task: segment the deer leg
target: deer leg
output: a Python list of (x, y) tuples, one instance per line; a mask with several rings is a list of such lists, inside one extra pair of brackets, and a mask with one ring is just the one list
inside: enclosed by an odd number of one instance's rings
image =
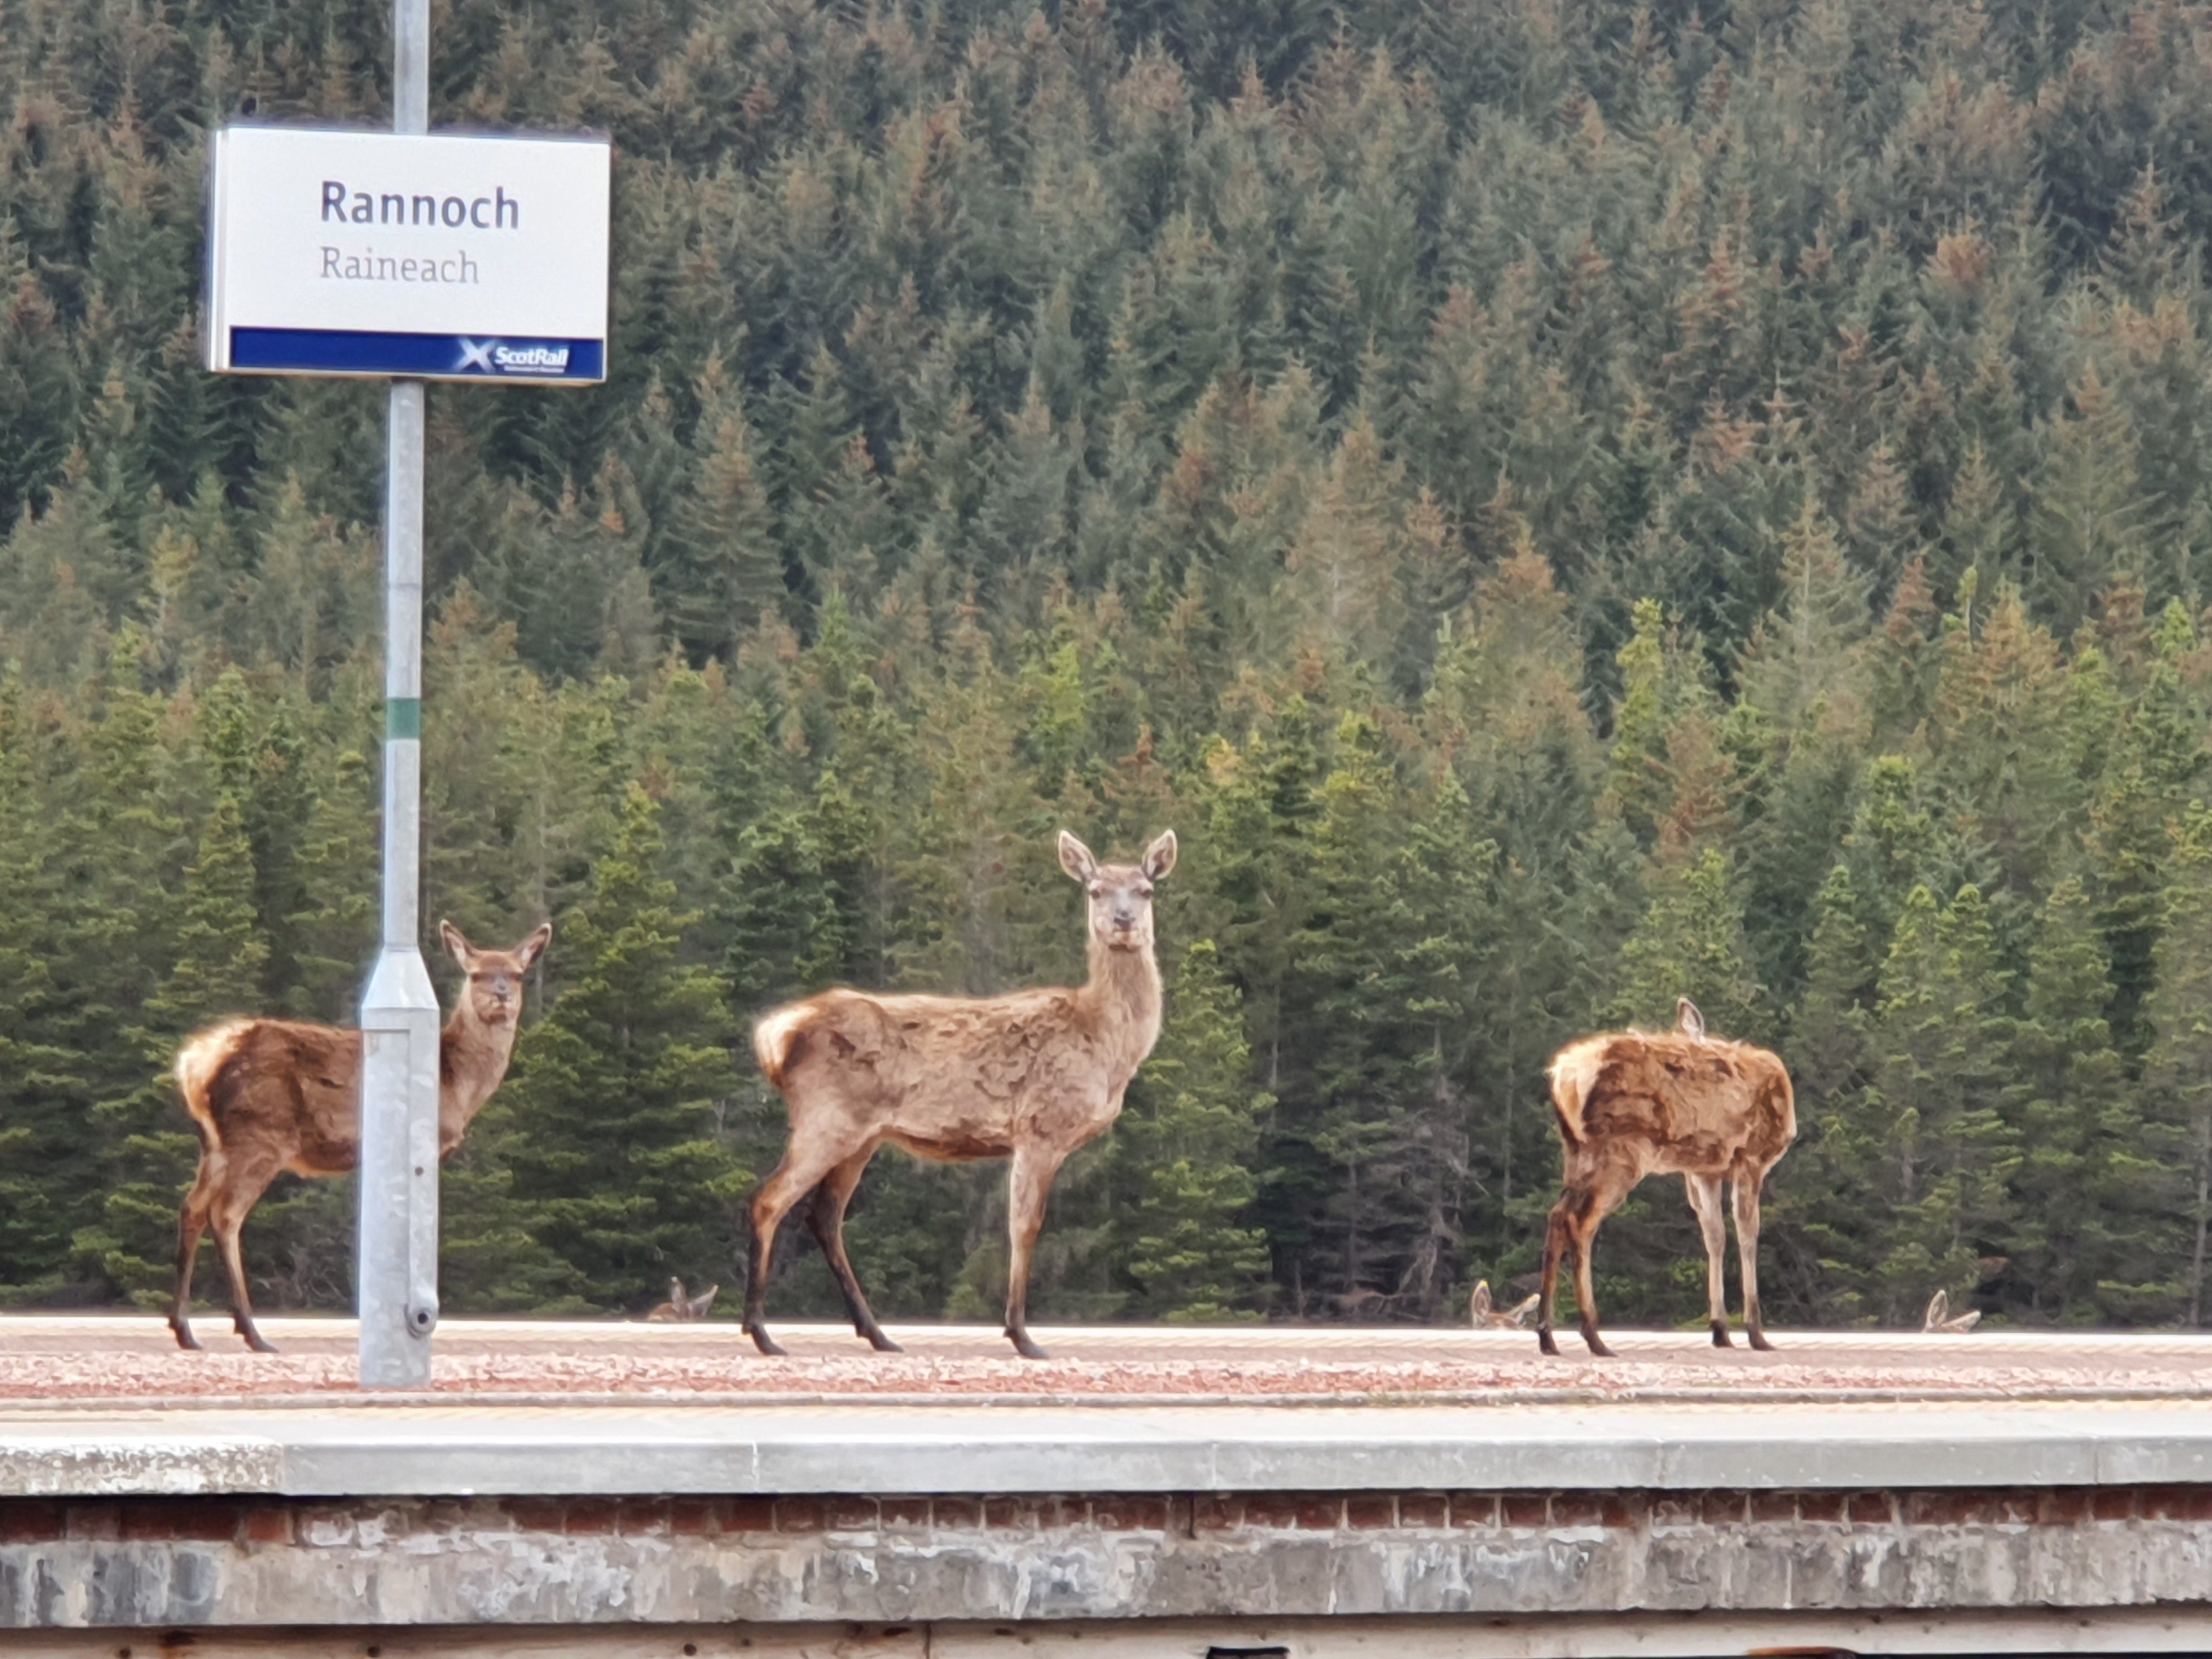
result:
[(203, 1346), (191, 1331), (189, 1316), (190, 1295), (198, 1249), (207, 1224), (222, 1154), (212, 1148), (204, 1151), (192, 1186), (180, 1210), (178, 1228), (175, 1289), (168, 1322), (180, 1349), (198, 1350)]
[(1721, 1176), (1686, 1172), (1684, 1178), (1689, 1201), (1698, 1220), (1707, 1255), (1709, 1310), (1712, 1343), (1717, 1347), (1731, 1347), (1724, 1298), (1723, 1281), (1726, 1224)]
[(1773, 1346), (1764, 1334), (1757, 1284), (1757, 1258), (1761, 1188), (1765, 1171), (1741, 1167), (1735, 1175), (1735, 1212), (1748, 1345), (1755, 1350), (1773, 1351)]
[(1567, 1218), (1573, 1194), (1571, 1187), (1549, 1213), (1542, 1259), (1538, 1332), (1540, 1353), (1558, 1358), (1559, 1352), (1553, 1334), (1557, 1273), (1563, 1255), (1570, 1250), (1570, 1235)]
[(769, 1336), (764, 1323), (765, 1295), (775, 1238), (782, 1220), (799, 1200), (811, 1192), (842, 1159), (844, 1149), (803, 1148), (794, 1144), (758, 1190), (749, 1209), (750, 1238), (746, 1305), (742, 1328), (764, 1355), (782, 1355), (786, 1351)]
[(836, 1279), (857, 1331), (878, 1352), (903, 1352), (899, 1344), (889, 1338), (878, 1323), (851, 1266), (842, 1240), (842, 1232), (847, 1207), (876, 1149), (871, 1147), (839, 1164), (821, 1182), (807, 1212), (807, 1221)]
[(228, 1165), (222, 1189), (214, 1198), (210, 1219), (231, 1285), (234, 1329), (254, 1352), (274, 1353), (279, 1351), (260, 1334), (255, 1322), (242, 1258), (240, 1236), (244, 1223), (282, 1167), (272, 1157)]
[(1592, 1354), (1601, 1358), (1616, 1357), (1599, 1336), (1592, 1268), (1592, 1248), (1596, 1231), (1604, 1218), (1617, 1208), (1642, 1173), (1635, 1168), (1599, 1164), (1579, 1186), (1571, 1185), (1554, 1213), (1564, 1212), (1564, 1230), (1575, 1257), (1580, 1333)]
[(1022, 1356), (1040, 1360), (1049, 1356), (1030, 1339), (1026, 1326), (1026, 1292), (1034, 1247), (1042, 1224), (1050, 1188), (1065, 1154), (1058, 1150), (1040, 1146), (1018, 1146), (1012, 1157), (1009, 1180), (1009, 1279), (1005, 1332)]

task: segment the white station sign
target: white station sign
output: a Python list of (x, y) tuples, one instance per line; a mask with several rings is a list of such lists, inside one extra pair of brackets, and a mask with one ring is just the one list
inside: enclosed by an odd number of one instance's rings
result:
[(215, 135), (210, 207), (208, 365), (214, 371), (587, 384), (605, 380), (609, 267), (611, 147), (605, 139), (397, 134), (235, 125)]

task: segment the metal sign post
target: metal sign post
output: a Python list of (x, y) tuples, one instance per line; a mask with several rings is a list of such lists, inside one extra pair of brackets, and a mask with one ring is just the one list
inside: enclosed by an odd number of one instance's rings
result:
[(206, 362), (215, 373), (368, 376), (389, 380), (382, 946), (363, 997), (357, 1288), (361, 1384), (367, 1389), (427, 1386), (437, 1300), (440, 1026), (438, 1003), (418, 946), (425, 380), (586, 386), (605, 380), (612, 145), (605, 137), (428, 134), (429, 0), (394, 0), (393, 132), (234, 123), (214, 134), (210, 168)]
[[(395, 380), (389, 388), (386, 526), (386, 717), (382, 836), (382, 947), (364, 995), (357, 1279), (360, 1384), (364, 1388), (424, 1388), (430, 1378), (431, 1334), (437, 1320), (440, 1010), (419, 947), (420, 724), (425, 386), (421, 380)], [(394, 131), (411, 135), (427, 131), (429, 0), (394, 0)]]

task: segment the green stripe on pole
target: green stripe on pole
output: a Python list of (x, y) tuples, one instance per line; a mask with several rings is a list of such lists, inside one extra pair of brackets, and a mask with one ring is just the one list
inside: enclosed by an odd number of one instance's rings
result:
[(419, 698), (388, 698), (386, 703), (386, 740), (419, 740), (421, 736), (421, 702)]

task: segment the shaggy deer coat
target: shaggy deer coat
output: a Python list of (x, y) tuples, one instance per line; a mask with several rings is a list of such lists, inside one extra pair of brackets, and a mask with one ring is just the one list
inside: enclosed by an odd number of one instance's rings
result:
[(1560, 1050), (1550, 1065), (1551, 1095), (1565, 1151), (1565, 1193), (1550, 1213), (1542, 1261), (1540, 1348), (1547, 1355), (1559, 1352), (1553, 1334), (1557, 1271), (1563, 1255), (1574, 1257), (1582, 1336), (1595, 1355), (1611, 1355), (1598, 1334), (1589, 1249), (1599, 1224), (1648, 1173), (1681, 1173), (1707, 1249), (1710, 1324), (1715, 1346), (1730, 1346), (1724, 1301), (1723, 1182), (1732, 1181), (1747, 1330), (1751, 1346), (1767, 1350), (1758, 1297), (1756, 1259), (1760, 1194), (1765, 1176), (1795, 1139), (1794, 1096), (1786, 1067), (1767, 1049), (1706, 1036), (1702, 1016), (1688, 999), (1680, 999), (1676, 1030), (1658, 1035), (1633, 1030), (1587, 1037)]
[[(349, 1172), (359, 1162), (362, 1032), (306, 1022), (249, 1018), (227, 1020), (198, 1031), (181, 1045), (173, 1067), (181, 1097), (203, 1145), (196, 1178), (179, 1214), (174, 1297), (168, 1321), (181, 1348), (199, 1348), (188, 1321), (192, 1272), (202, 1233), (212, 1225), (230, 1282), (235, 1329), (256, 1352), (275, 1352), (255, 1326), (240, 1245), (241, 1226), (275, 1177), (284, 1170), (316, 1179)], [(440, 1156), (449, 1155), (504, 1077), (515, 1038), (526, 973), (552, 936), (548, 922), (512, 951), (477, 951), (449, 922), (441, 922), (441, 937), (467, 979), (455, 1011), (441, 1034)]]
[(792, 1129), (786, 1155), (754, 1197), (744, 1326), (763, 1353), (781, 1353), (764, 1328), (764, 1299), (775, 1235), (786, 1214), (811, 1193), (807, 1219), (839, 1284), (857, 1332), (880, 1351), (897, 1351), (872, 1314), (842, 1243), (843, 1216), (871, 1158), (887, 1141), (923, 1158), (954, 1163), (1008, 1157), (1010, 1262), (1006, 1333), (1024, 1356), (1044, 1357), (1025, 1328), (1026, 1282), (1051, 1183), (1064, 1160), (1115, 1120), (1129, 1080), (1158, 1038), (1163, 988), (1154, 955), (1152, 886), (1174, 867), (1177, 843), (1171, 830), (1153, 842), (1139, 866), (1102, 865), (1074, 836), (1060, 832), (1060, 862), (1088, 895), (1089, 977), (1081, 988), (1034, 989), (982, 999), (874, 994), (838, 988), (772, 1010), (756, 1024), (753, 1046), (764, 1074), (786, 1096)]

